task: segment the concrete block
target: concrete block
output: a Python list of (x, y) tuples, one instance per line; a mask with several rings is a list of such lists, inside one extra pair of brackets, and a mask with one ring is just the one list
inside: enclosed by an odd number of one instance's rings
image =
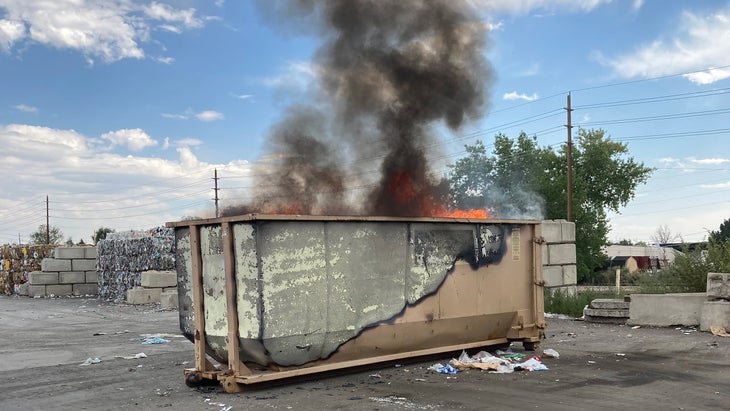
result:
[(60, 246), (55, 249), (55, 255), (54, 253), (56, 259), (83, 259), (85, 255), (84, 248), (82, 247)]
[(561, 233), (563, 242), (575, 242), (576, 239), (575, 234), (575, 222), (570, 222), (566, 220), (561, 220)]
[(63, 284), (86, 283), (86, 276), (84, 272), (79, 272), (71, 271), (69, 272), (62, 272), (58, 274), (58, 283)]
[(42, 271), (52, 272), (53, 271), (72, 271), (71, 260), (61, 260), (53, 258), (44, 258), (41, 263)]
[(542, 236), (548, 244), (555, 243), (560, 243), (563, 241), (562, 236), (562, 226), (559, 220), (546, 220), (541, 223)]
[(628, 324), (635, 325), (663, 326), (682, 325), (688, 326), (693, 325), (699, 325), (703, 305), (706, 301), (706, 293), (677, 293), (675, 294), (631, 294), (630, 315)]
[(553, 245), (548, 245), (548, 264), (552, 265), (565, 264), (576, 264), (576, 251), (575, 244), (555, 244)]
[(30, 284), (26, 282), (27, 283), (20, 284), (18, 287), (18, 294), (24, 296), (28, 296), (29, 294), (29, 288)]
[(629, 317), (629, 309), (607, 309), (589, 308), (584, 309), (584, 313), (586, 316), (597, 317), (627, 318)]
[(628, 311), (630, 307), (630, 303), (621, 299), (595, 299), (590, 302), (590, 307), (594, 309), (615, 310), (627, 310), (627, 318), (628, 316)]
[(46, 286), (44, 285), (29, 285), (28, 290), (28, 296), (31, 297), (38, 297), (36, 296), (45, 297), (46, 295)]
[(726, 273), (708, 273), (707, 278), (707, 295), (708, 299), (730, 299), (730, 274)]
[(96, 271), (86, 271), (85, 274), (85, 282), (91, 284), (97, 284), (98, 282), (98, 275)]
[(151, 271), (141, 272), (141, 283), (142, 287), (149, 288), (156, 288), (177, 287), (177, 275), (175, 271), (161, 271), (149, 270)]
[(72, 295), (73, 290), (71, 284), (60, 284), (56, 285), (46, 285), (46, 294), (49, 296), (53, 295), (56, 296), (65, 296)]
[(159, 303), (162, 290), (161, 288), (150, 288), (134, 287), (134, 288), (127, 290), (127, 294), (126, 299), (128, 304), (144, 304), (156, 302)]
[(82, 295), (98, 295), (98, 284), (73, 284), (73, 295), (81, 296)]
[(563, 284), (568, 285), (573, 285), (577, 284), (577, 267), (574, 263), (570, 265), (562, 265), (563, 273)]
[(730, 331), (730, 301), (706, 301), (702, 307), (700, 326), (700, 331), (709, 331), (711, 326), (721, 326)]
[(543, 274), (543, 278), (546, 282), (546, 286), (550, 287), (559, 286), (563, 285), (563, 271), (561, 266), (545, 266), (542, 268)]
[(59, 272), (47, 272), (35, 271), (28, 274), (29, 283), (33, 285), (58, 284), (59, 282)]
[(82, 258), (88, 259), (92, 259), (96, 260), (98, 257), (98, 253), (96, 247), (84, 247), (84, 257)]
[(165, 291), (161, 293), (160, 298), (161, 308), (166, 309), (178, 309), (179, 303), (177, 290), (172, 291)]
[(88, 259), (75, 259), (71, 261), (72, 263), (72, 269), (66, 270), (67, 271), (96, 271), (96, 260)]

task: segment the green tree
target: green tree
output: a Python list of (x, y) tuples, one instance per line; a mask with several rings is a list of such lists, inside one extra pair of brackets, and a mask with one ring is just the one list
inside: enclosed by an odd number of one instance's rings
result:
[[(567, 149), (564, 145), (556, 152), (550, 147), (539, 147), (537, 138), (521, 133), (515, 141), (499, 133), (496, 137), (492, 156), (487, 155), (485, 146), (479, 141), (473, 146), (467, 146), (467, 156), (458, 160), (451, 167), (449, 179), (453, 205), (461, 208), (478, 203), (491, 208), (498, 218), (529, 218), (564, 219), (567, 215), (567, 173), (566, 169)], [(576, 227), (576, 250), (579, 282), (591, 278), (595, 269), (601, 267), (605, 258), (600, 249), (608, 243), (607, 236), (609, 229), (607, 211), (616, 211), (633, 198), (636, 187), (647, 180), (652, 170), (628, 156), (627, 145), (610, 140), (603, 130), (591, 130), (579, 129), (573, 149), (573, 214)]]
[(710, 231), (709, 239), (717, 243), (727, 243), (730, 238), (730, 219), (726, 219), (719, 227), (718, 231)]
[(49, 232), (49, 241), (47, 242), (46, 224), (41, 224), (36, 231), (30, 234), (30, 243), (38, 245), (46, 244), (50, 244), (55, 245), (60, 243), (64, 236), (58, 227), (54, 226), (51, 226)]
[(111, 228), (102, 226), (97, 229), (92, 236), (92, 240), (94, 244), (99, 243), (97, 242), (106, 238), (107, 234), (115, 232), (115, 230)]

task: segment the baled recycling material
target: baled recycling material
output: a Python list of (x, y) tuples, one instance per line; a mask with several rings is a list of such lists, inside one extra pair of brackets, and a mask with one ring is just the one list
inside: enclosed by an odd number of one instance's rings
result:
[(151, 270), (171, 270), (175, 268), (174, 245), (174, 230), (170, 228), (159, 227), (148, 230), (109, 233), (106, 239), (97, 242), (97, 248), (99, 259), (99, 294), (102, 299), (110, 301), (123, 301), (127, 290), (141, 284), (141, 272)]
[(16, 291), (16, 287), (28, 281), (28, 273), (41, 270), (41, 260), (52, 255), (55, 245), (4, 245), (0, 247), (0, 293), (11, 294)]

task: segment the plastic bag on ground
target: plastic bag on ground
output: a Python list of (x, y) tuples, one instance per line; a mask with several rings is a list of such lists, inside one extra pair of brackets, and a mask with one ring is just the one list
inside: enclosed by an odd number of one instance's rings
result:
[(543, 350), (543, 355), (547, 358), (554, 358), (558, 359), (559, 358), (559, 354), (556, 350), (552, 349), (547, 349)]
[(439, 373), (446, 374), (456, 374), (459, 370), (448, 364), (444, 365), (439, 363), (437, 363), (428, 368), (428, 369)]
[(548, 370), (548, 367), (543, 364), (537, 358), (533, 357), (515, 366), (525, 370), (532, 371), (541, 371)]

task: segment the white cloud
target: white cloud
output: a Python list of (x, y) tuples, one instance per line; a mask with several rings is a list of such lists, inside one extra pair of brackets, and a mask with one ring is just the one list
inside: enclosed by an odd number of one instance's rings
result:
[(253, 95), (249, 94), (233, 94), (233, 96), (237, 98), (242, 100), (249, 99), (253, 97)]
[(164, 113), (161, 113), (161, 116), (165, 118), (174, 119), (182, 119), (184, 120), (189, 118), (189, 116), (185, 114)]
[(726, 189), (730, 188), (730, 182), (724, 182), (726, 183), (712, 184), (704, 184), (700, 185), (701, 188), (710, 189)]
[(207, 122), (221, 120), (225, 117), (224, 116), (223, 114), (219, 112), (211, 110), (206, 110), (195, 114), (195, 117), (200, 120), (203, 121)]
[(36, 107), (30, 106), (23, 104), (19, 104), (13, 107), (18, 110), (23, 112), (36, 113), (38, 112), (38, 109)]
[(151, 146), (156, 146), (158, 143), (145, 132), (141, 129), (137, 128), (135, 129), (123, 129), (106, 133), (101, 135), (102, 139), (110, 141), (113, 146), (126, 146), (133, 151), (138, 151)]
[(474, 4), (489, 11), (516, 14), (527, 14), (536, 10), (541, 10), (551, 12), (562, 10), (589, 12), (602, 5), (612, 2), (612, 0), (469, 0)]
[(538, 99), (539, 97), (537, 93), (533, 93), (532, 95), (523, 94), (525, 93), (520, 94), (515, 91), (507, 93), (503, 94), (503, 99), (506, 100), (518, 100), (533, 101)]
[(643, 6), (644, 2), (644, 0), (633, 0), (632, 7), (633, 10), (636, 11), (640, 10)]
[(0, 19), (0, 50), (9, 51), (14, 43), (25, 36), (25, 25), (20, 21)]
[(66, 238), (89, 240), (95, 229), (105, 225), (117, 230), (144, 229), (162, 225), (168, 221), (178, 221), (185, 215), (212, 216), (212, 202), (210, 198), (211, 178), (215, 168), (223, 175), (244, 177), (256, 172), (254, 166), (244, 161), (211, 164), (200, 161), (188, 147), (181, 147), (169, 158), (147, 157), (117, 154), (109, 150), (104, 140), (84, 135), (76, 131), (20, 124), (0, 125), (0, 139), (2, 146), (0, 153), (0, 175), (13, 176), (13, 183), (2, 185), (3, 195), (0, 199), (0, 243), (17, 242), (19, 232), (25, 241), (41, 222), (46, 223), (42, 213), (45, 196), (49, 195), (52, 209), (51, 224), (60, 228)]
[(225, 0), (215, 0), (214, 4), (218, 7), (221, 7), (225, 4)]
[(198, 146), (203, 144), (202, 140), (201, 140), (194, 138), (185, 138), (175, 141), (175, 144), (179, 146), (188, 146), (186, 147), (194, 146)]
[(640, 78), (653, 77), (697, 70), (702, 70), (683, 76), (695, 84), (709, 84), (730, 77), (730, 69), (717, 67), (727, 62), (727, 57), (730, 53), (730, 5), (723, 8), (706, 14), (698, 14), (690, 12), (683, 13), (678, 29), (671, 37), (672, 40), (656, 39), (639, 47), (633, 52), (613, 58), (598, 56), (599, 62), (612, 68), (617, 75), (626, 78)]
[(203, 22), (200, 18), (196, 17), (196, 10), (193, 8), (181, 10), (159, 2), (153, 2), (149, 5), (144, 7), (143, 9), (146, 15), (153, 19), (167, 22), (180, 24), (186, 28), (199, 28), (203, 26)]
[(195, 29), (203, 26), (203, 19), (196, 17), (196, 9), (177, 9), (165, 4), (153, 2), (145, 7), (129, 0), (4, 0), (0, 6), (0, 12), (4, 11), (5, 15), (0, 20), (0, 49), (8, 51), (16, 44), (30, 41), (61, 49), (68, 49), (80, 52), (91, 65), (96, 58), (108, 63), (128, 58), (139, 59), (145, 58), (145, 52), (140, 44), (150, 40), (150, 27), (153, 22), (160, 21), (180, 32), (184, 29)]
[(312, 79), (316, 77), (320, 69), (317, 65), (309, 62), (298, 61), (288, 62), (285, 72), (281, 74), (264, 78), (262, 82), (265, 86), (274, 88), (295, 89), (305, 89)]
[(170, 139), (169, 137), (165, 137), (163, 143), (162, 149), (165, 150), (167, 150), (170, 146)]
[(172, 57), (160, 57), (156, 58), (157, 61), (162, 63), (165, 64), (171, 64), (176, 60)]
[(696, 164), (707, 165), (718, 165), (726, 163), (730, 161), (729, 159), (720, 158), (716, 158), (696, 159), (692, 158), (689, 160)]

